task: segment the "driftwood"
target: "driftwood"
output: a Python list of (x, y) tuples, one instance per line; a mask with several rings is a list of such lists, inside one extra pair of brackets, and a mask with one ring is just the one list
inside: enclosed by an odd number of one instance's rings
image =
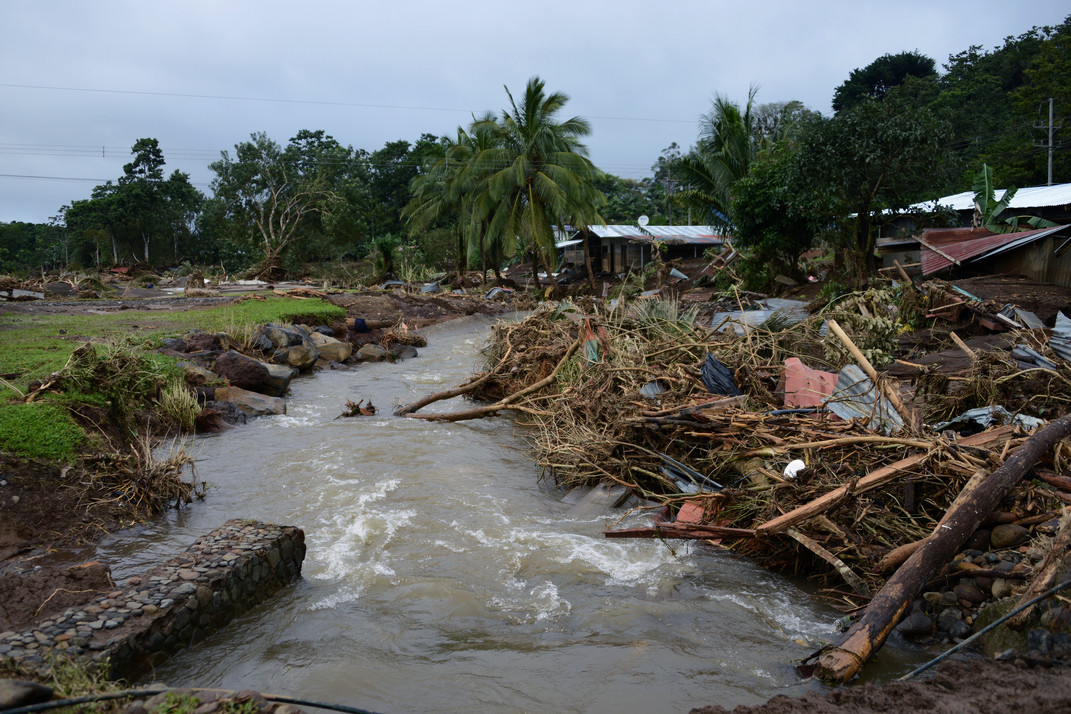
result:
[(406, 405), (399, 406), (394, 412), (396, 416), (406, 416), (434, 402), (448, 399), (474, 391), (488, 381), (505, 363), (512, 351), (512, 346), (509, 346), (505, 353), (495, 368), (481, 375), (476, 375), (467, 382), (454, 388), (433, 394)]
[(622, 529), (603, 532), (605, 538), (655, 538), (678, 539), (745, 538), (756, 538), (756, 530), (750, 529), (697, 524), (662, 523), (649, 527)]
[(560, 371), (584, 341), (582, 335), (574, 341), (551, 373), (543, 379), (500, 400), (493, 404), (459, 412), (440, 414), (422, 414), (409, 412), (404, 414), (405, 417), (435, 421), (441, 421), (452, 422), (486, 417), (506, 409), (520, 409), (515, 403), (522, 398), (543, 388), (553, 383)]
[(829, 330), (838, 337), (858, 364), (877, 388), (882, 390), (890, 403), (899, 415), (907, 427), (911, 428), (915, 421), (912, 414), (903, 403), (896, 388), (887, 382), (879, 380), (876, 370), (836, 321), (831, 319), (828, 323)]
[(849, 586), (858, 594), (864, 597), (869, 597), (871, 593), (865, 582), (840, 559), (834, 555), (814, 540), (793, 528), (789, 528), (784, 532), (813, 553), (832, 566), (842, 577)]
[[(889, 572), (899, 567), (927, 540), (928, 537), (914, 542), (902, 545), (892, 550), (881, 559), (875, 569), (878, 572)], [(987, 471), (977, 471), (963, 487), (934, 530), (935, 533), (941, 529), (948, 517), (961, 502), (974, 491), (987, 475)]]
[(944, 523), (897, 571), (875, 596), (860, 617), (849, 629), (840, 645), (828, 648), (818, 654), (814, 673), (823, 680), (843, 683), (851, 679), (884, 643), (894, 627), (908, 610), (910, 604), (937, 570), (950, 560), (982, 522), (1031, 468), (1061, 440), (1071, 435), (1071, 415), (1066, 415), (1036, 432), (953, 509), (948, 512)]
[[(880, 487), (900, 477), (902, 472), (923, 461), (929, 456), (929, 452), (911, 456), (884, 467), (878, 468), (857, 481), (837, 488), (810, 502), (755, 528), (759, 534), (765, 535), (779, 532), (824, 512), (838, 503), (850, 494), (860, 493)], [(967, 446), (987, 446), (1010, 438), (1013, 431), (1011, 426), (988, 430), (959, 440), (957, 444)]]

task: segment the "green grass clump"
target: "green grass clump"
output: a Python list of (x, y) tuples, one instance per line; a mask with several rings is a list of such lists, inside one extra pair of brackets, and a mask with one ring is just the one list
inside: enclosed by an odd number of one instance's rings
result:
[(0, 410), (0, 449), (24, 457), (66, 460), (74, 458), (79, 447), (85, 441), (86, 435), (82, 428), (76, 424), (65, 409), (54, 404), (32, 403), (26, 404), (8, 405)]

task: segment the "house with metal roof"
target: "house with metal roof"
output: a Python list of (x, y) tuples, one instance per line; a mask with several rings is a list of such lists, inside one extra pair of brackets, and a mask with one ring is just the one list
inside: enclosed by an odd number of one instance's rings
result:
[(708, 247), (720, 248), (728, 238), (716, 232), (712, 226), (643, 226), (622, 224), (618, 225), (594, 225), (571, 233), (569, 239), (557, 242), (558, 247), (565, 249), (565, 260), (575, 265), (584, 265), (583, 241), (587, 241), (588, 249), (593, 261), (593, 270), (614, 273), (620, 273), (640, 269), (654, 258), (653, 250), (659, 250), (663, 259), (700, 257)]
[[(941, 207), (955, 211), (962, 227), (927, 229), (914, 234), (903, 231), (898, 235), (879, 238), (877, 248), (886, 266), (892, 266), (894, 260), (928, 276), (945, 271), (963, 268), (976, 272), (1004, 273), (1022, 275), (1036, 281), (1071, 287), (1071, 183), (1057, 185), (1029, 187), (1018, 190), (1009, 203), (1007, 214), (1037, 216), (1061, 224), (1053, 228), (1032, 229), (1024, 223), (1023, 230), (1012, 233), (994, 233), (984, 228), (972, 226), (975, 211), (974, 192), (963, 192), (910, 207), (917, 213), (934, 213)], [(1004, 190), (997, 190), (996, 197), (1003, 197)]]

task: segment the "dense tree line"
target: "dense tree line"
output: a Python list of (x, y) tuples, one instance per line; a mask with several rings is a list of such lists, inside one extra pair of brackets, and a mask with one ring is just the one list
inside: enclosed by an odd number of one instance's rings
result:
[(1044, 184), (1048, 174), (1048, 107), (1053, 99), (1056, 147), (1052, 160), (1054, 182), (1071, 181), (1071, 159), (1066, 138), (1071, 126), (1071, 17), (1058, 27), (1036, 27), (990, 50), (973, 45), (941, 65), (914, 50), (883, 56), (854, 71), (833, 93), (832, 114), (825, 115), (794, 100), (761, 104), (755, 88), (741, 104), (717, 94), (692, 147), (667, 146), (644, 179), (621, 178), (596, 169), (582, 140), (591, 132), (585, 119), (559, 117), (568, 99), (533, 77), (516, 101), (507, 88), (507, 109), (477, 117), (448, 136), (393, 141), (372, 152), (342, 144), (321, 130), (302, 130), (285, 144), (256, 132), (210, 165), (214, 176), (208, 196), (195, 189), (183, 171), (164, 172), (165, 157), (155, 138), (138, 139), (121, 177), (94, 188), (89, 198), (66, 204), (48, 224), (0, 223), (0, 272), (15, 272), (68, 266), (103, 267), (115, 264), (219, 264), (228, 271), (270, 276), (299, 273), (307, 263), (361, 259), (371, 254), (388, 263), (395, 245), (420, 242), (432, 263), (495, 270), (510, 258), (530, 261), (535, 271), (552, 266), (555, 230), (598, 222), (631, 224), (644, 214), (654, 223), (711, 223), (730, 233), (752, 256), (749, 279), (760, 283), (778, 272), (793, 272), (802, 253), (820, 242), (833, 248), (840, 268), (873, 269), (874, 244), (889, 214), (921, 200), (969, 189), (984, 165), (999, 187)]

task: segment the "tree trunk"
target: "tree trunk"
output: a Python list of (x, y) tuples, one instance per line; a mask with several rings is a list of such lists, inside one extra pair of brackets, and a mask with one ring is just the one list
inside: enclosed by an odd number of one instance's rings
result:
[(942, 524), (894, 574), (848, 631), (840, 645), (826, 650), (817, 661), (815, 674), (823, 680), (842, 683), (851, 679), (884, 643), (891, 631), (907, 611), (911, 602), (938, 570), (952, 558), (984, 520), (1000, 503), (1027, 472), (1059, 442), (1071, 434), (1071, 413), (1053, 422), (1036, 432), (1003, 463), (946, 513)]
[(594, 292), (595, 289), (595, 281), (592, 264), (592, 260), (588, 240), (586, 236), (582, 239), (582, 243), (584, 251), (584, 258), (588, 276), (589, 285)]
[(532, 252), (531, 265), (534, 284), (537, 293), (539, 292), (540, 284), (538, 273), (538, 256), (535, 248), (533, 245)]

